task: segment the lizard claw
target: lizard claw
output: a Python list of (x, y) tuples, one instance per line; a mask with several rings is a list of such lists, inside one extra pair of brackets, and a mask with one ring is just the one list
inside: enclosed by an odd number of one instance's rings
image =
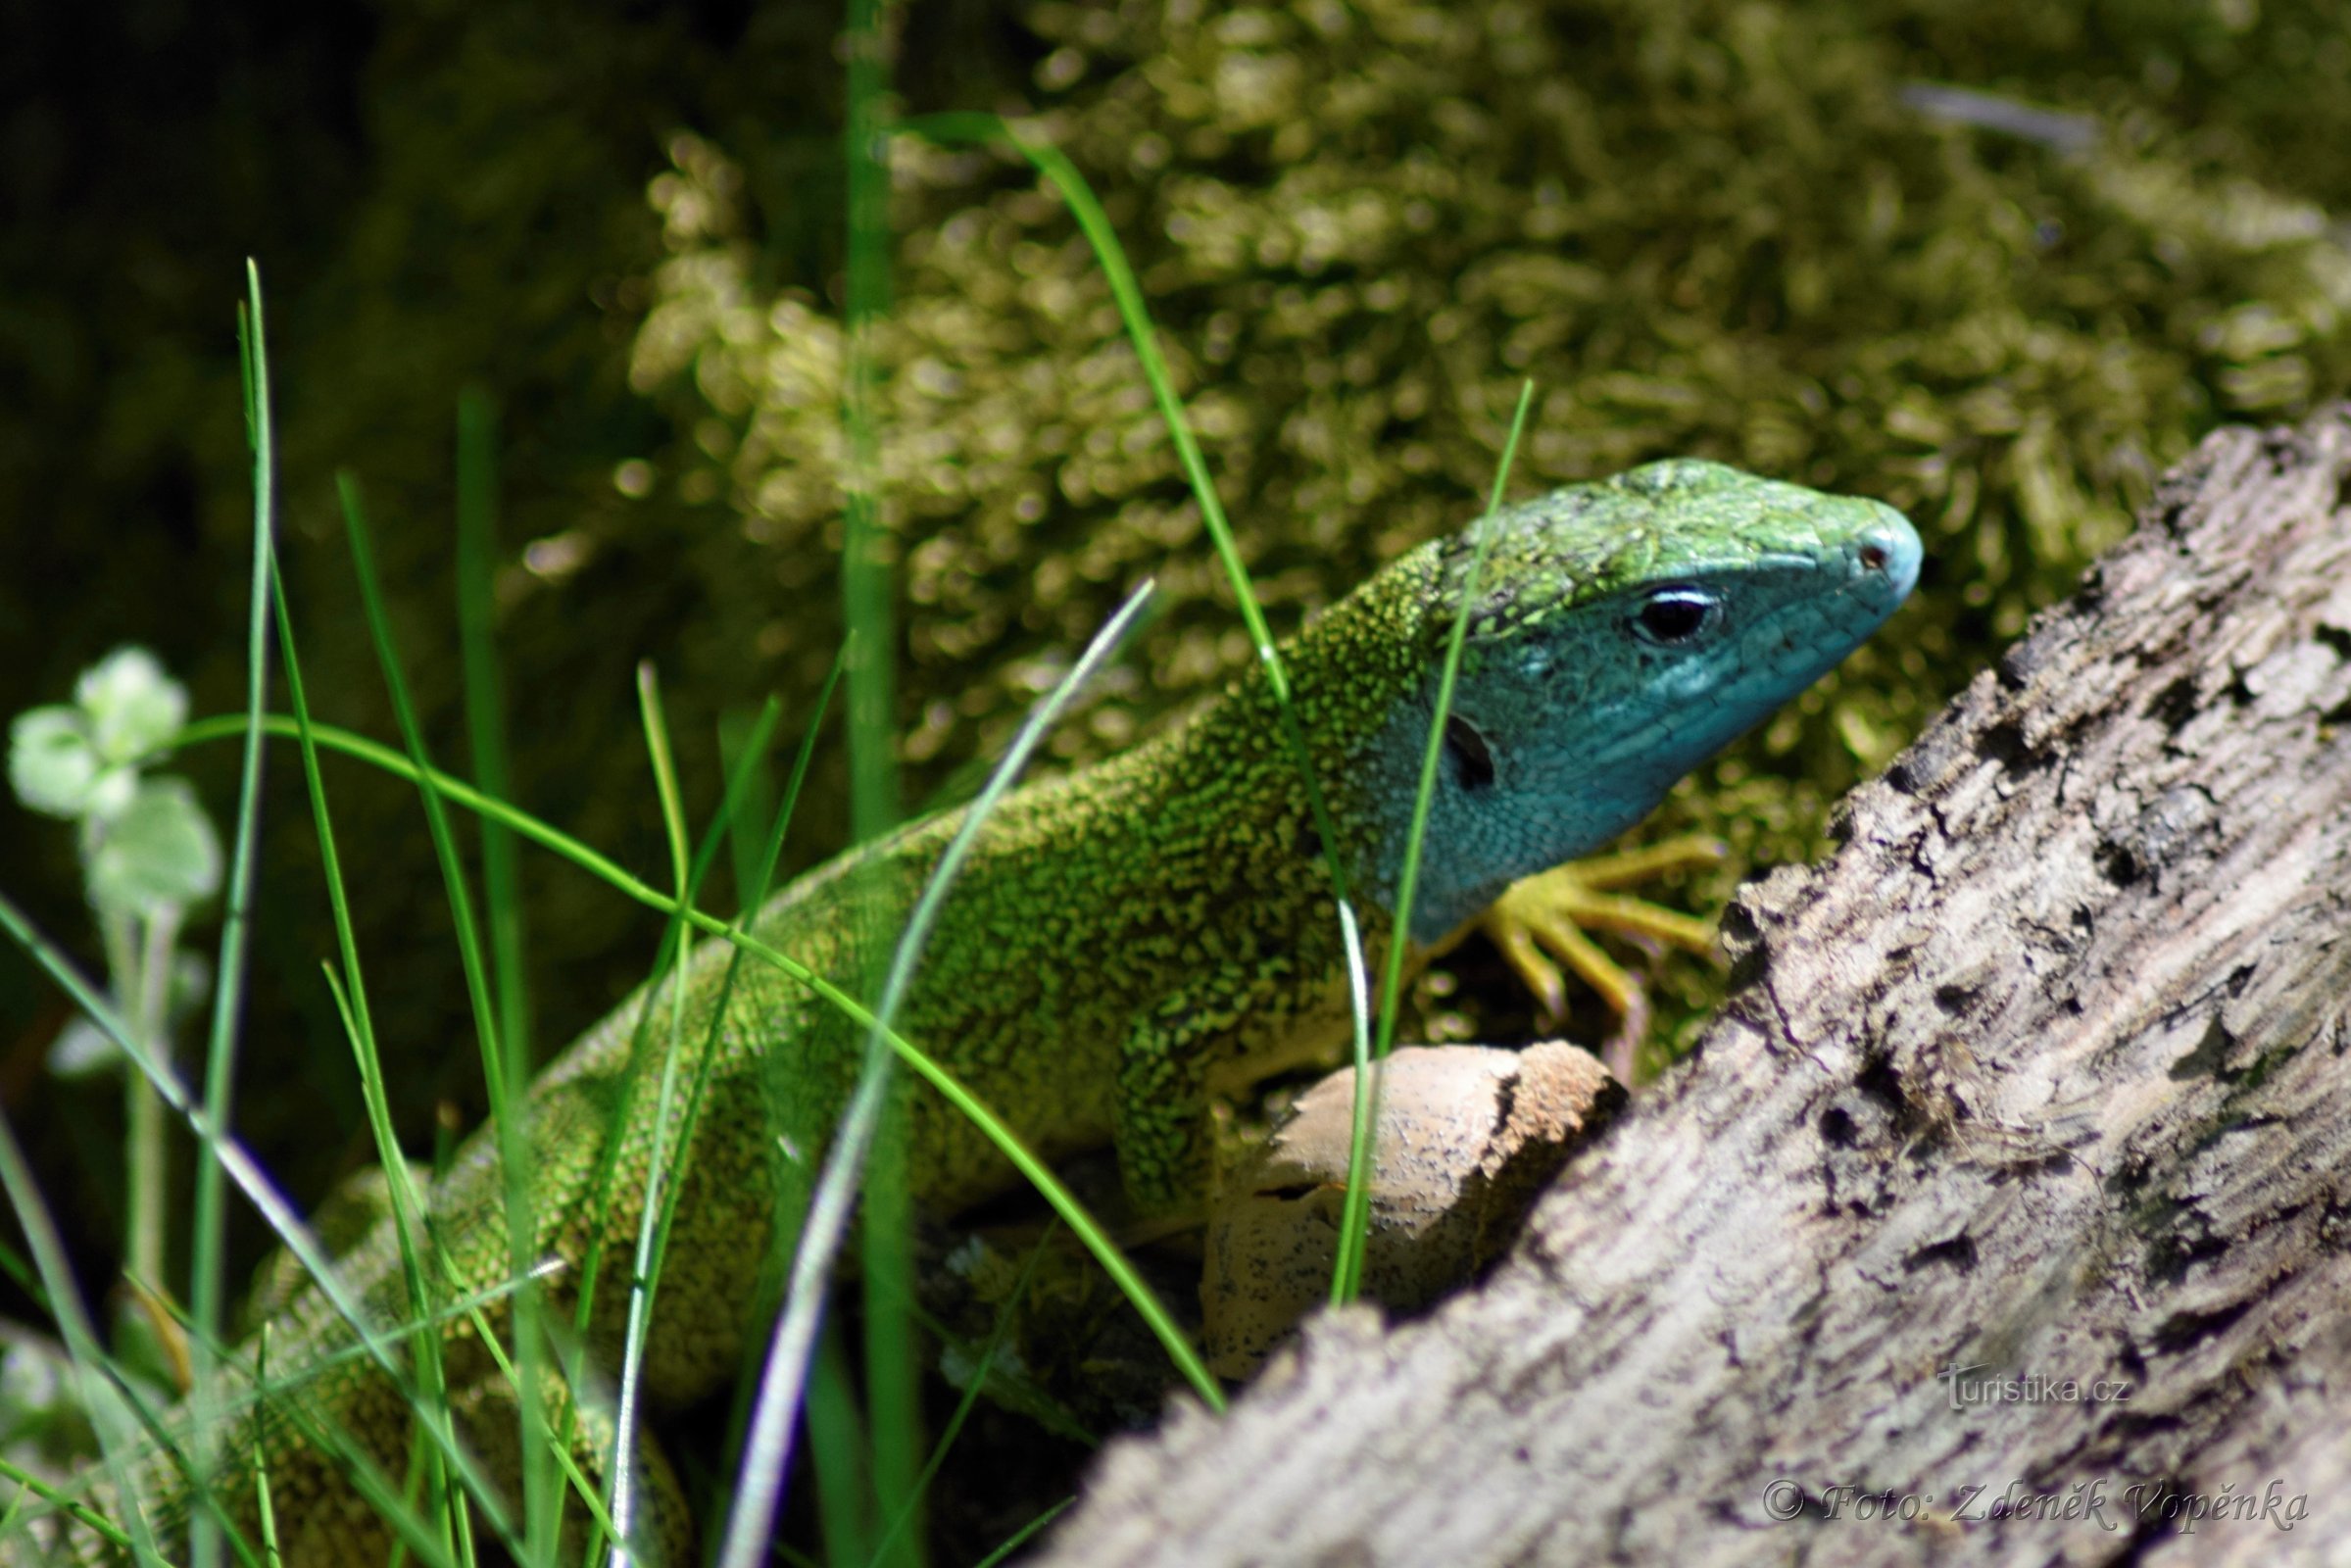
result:
[(1641, 981), (1608, 956), (1585, 932), (1589, 929), (1609, 930), (1653, 951), (1665, 943), (1704, 956), (1713, 953), (1713, 923), (1613, 890), (1670, 871), (1720, 862), (1727, 847), (1711, 837), (1688, 836), (1630, 851), (1573, 862), (1512, 884), (1480, 918), (1479, 924), (1536, 999), (1547, 1022), (1556, 1024), (1566, 1012), (1565, 965), (1592, 988), (1621, 1021), (1603, 1053), (1611, 1068), (1628, 1081), (1632, 1053), (1645, 1027), (1648, 1011)]

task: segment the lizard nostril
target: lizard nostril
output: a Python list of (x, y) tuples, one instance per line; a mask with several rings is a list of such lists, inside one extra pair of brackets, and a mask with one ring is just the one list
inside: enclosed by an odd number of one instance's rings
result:
[(1865, 568), (1874, 571), (1883, 571), (1888, 563), (1888, 551), (1882, 545), (1873, 543), (1863, 546), (1858, 556)]

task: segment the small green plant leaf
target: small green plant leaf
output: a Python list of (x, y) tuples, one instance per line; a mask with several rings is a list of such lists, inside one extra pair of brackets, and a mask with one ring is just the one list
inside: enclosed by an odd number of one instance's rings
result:
[(169, 676), (156, 657), (141, 647), (127, 645), (114, 651), (79, 676), (74, 695), (88, 721), (91, 739), (100, 757), (109, 763), (128, 762), (162, 747), (187, 722), (188, 701), (185, 688)]
[(140, 780), (130, 804), (109, 822), (90, 855), (87, 869), (90, 897), (102, 912), (143, 916), (203, 900), (219, 890), (223, 858), (219, 838), (186, 780), (173, 775)]
[(31, 709), (18, 715), (11, 725), (9, 766), (10, 782), (21, 803), (32, 810), (73, 820), (96, 812), (102, 801), (116, 797), (115, 806), (126, 805), (136, 781), (129, 769), (108, 769), (93, 745), (83, 713), (75, 708), (55, 705)]

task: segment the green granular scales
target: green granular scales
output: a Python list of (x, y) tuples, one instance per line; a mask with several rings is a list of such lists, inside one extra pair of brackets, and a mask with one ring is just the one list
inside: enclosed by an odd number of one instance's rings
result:
[[(1514, 494), (1685, 453), (1900, 506), (1927, 535), (1931, 571), (1914, 605), (1842, 670), (1675, 799), (1668, 822), (1725, 833), (1742, 864), (1818, 853), (1825, 802), (1890, 756), (1935, 705), (2123, 532), (2160, 471), (2223, 419), (2283, 420), (2351, 382), (2351, 267), (2321, 211), (2256, 179), (2351, 190), (2341, 156), (2313, 146), (2307, 170), (2263, 166), (2254, 150), (2275, 106), (2228, 97), (2230, 59), (2265, 92), (2290, 81), (2294, 50), (2206, 17), (2146, 19), (2118, 69), (2093, 74), (2082, 24), (2017, 23), (2007, 105), (2037, 96), (2083, 110), (1996, 130), (1922, 110), (1903, 91), (1920, 77), (2000, 71), (2003, 23), (1912, 18), (1894, 8), (1684, 4), (1543, 8), (1302, 0), (1281, 7), (1037, 5), (1036, 126), (1087, 171), (1129, 250), (1265, 602), (1281, 626), (1474, 511), (1490, 481), (1521, 377), (1541, 389)], [(1076, 760), (1117, 748), (1169, 703), (1222, 684), (1249, 657), (1192, 504), (1094, 261), (1060, 203), (1008, 157), (900, 142), (898, 317), (880, 336), (888, 524), (902, 543), (908, 760), (935, 777), (990, 750), (1135, 579), (1156, 573), (1170, 608), (1059, 753)], [(746, 536), (798, 583), (838, 544), (840, 326), (817, 296), (759, 286), (737, 176), (716, 148), (685, 136), (653, 191), (668, 239), (632, 372), (697, 432), (687, 482), (730, 496)], [(798, 600), (760, 647), (795, 669), (828, 656), (838, 626)], [(1703, 975), (1668, 968), (1667, 1012), (1703, 1001)], [(2313, 11), (2306, 37), (2341, 48), (2345, 24)], [(1727, 893), (1729, 872), (1688, 890), (1702, 905)]]

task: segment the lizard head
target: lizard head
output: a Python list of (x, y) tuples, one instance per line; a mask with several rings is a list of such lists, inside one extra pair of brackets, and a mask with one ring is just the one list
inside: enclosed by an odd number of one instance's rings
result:
[(1348, 767), (1347, 789), (1369, 824), (1367, 887), (1393, 905), (1446, 646), (1482, 529), (1490, 529), (1441, 757), (1410, 931), (1432, 941), (1479, 911), (1511, 881), (1594, 850), (1648, 812), (1682, 776), (1832, 669), (1892, 612), (1914, 585), (1922, 559), (1919, 538), (1902, 514), (1876, 501), (1832, 496), (1701, 461), (1676, 459), (1504, 509), (1461, 535), (1421, 547), (1365, 585), (1357, 596), (1413, 650)]

